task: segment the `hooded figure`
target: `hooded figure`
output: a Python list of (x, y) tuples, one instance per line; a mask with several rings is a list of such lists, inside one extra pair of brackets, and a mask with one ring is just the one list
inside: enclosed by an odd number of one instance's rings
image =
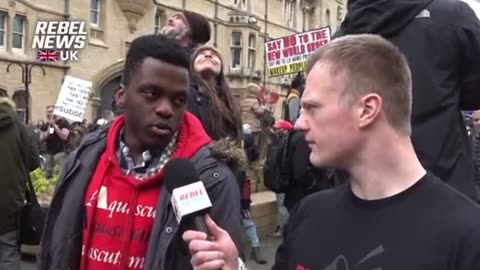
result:
[(412, 123), (412, 140), (417, 154), (423, 166), (464, 194), (478, 201), (478, 190), (474, 183), (474, 164), (461, 111), (480, 109), (480, 22), (470, 7), (462, 1), (435, 0), (351, 0), (348, 3), (348, 13), (339, 31), (335, 34), (335, 38), (345, 35), (365, 33), (378, 34), (396, 44), (408, 60), (412, 74), (413, 94)]
[(0, 189), (2, 193), (0, 199), (0, 269), (20, 269), (20, 256), (18, 242), (19, 241), (17, 231), (20, 228), (18, 222), (24, 205), (27, 180), (29, 176), (29, 172), (35, 170), (39, 165), (39, 156), (37, 147), (34, 141), (33, 135), (27, 127), (19, 119), (14, 109), (14, 105), (12, 101), (5, 96), (0, 99), (0, 152), (2, 156), (0, 163)]

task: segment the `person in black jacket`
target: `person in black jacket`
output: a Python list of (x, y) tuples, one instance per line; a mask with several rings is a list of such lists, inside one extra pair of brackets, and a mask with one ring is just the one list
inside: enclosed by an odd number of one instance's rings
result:
[(208, 134), (212, 139), (217, 140), (228, 137), (240, 144), (243, 139), (242, 130), (242, 123), (238, 104), (234, 98), (224, 74), (223, 67), (223, 60), (220, 53), (215, 48), (208, 46), (203, 46), (196, 50), (192, 56), (192, 60), (191, 67), (196, 86), (190, 94), (187, 105), (187, 110), (197, 116), (204, 126)]
[(18, 234), (20, 217), (25, 200), (26, 183), (30, 172), (39, 167), (39, 157), (38, 150), (33, 135), (27, 127), (22, 123), (14, 109), (14, 102), (7, 97), (0, 97), (0, 151), (2, 155), (0, 162), (0, 189), (2, 193), (0, 197), (0, 269), (16, 270), (20, 270), (21, 266), (20, 250)]
[[(193, 74), (197, 79), (197, 87), (190, 94), (187, 109), (198, 117), (203, 125), (209, 136), (216, 141), (232, 141), (232, 147), (244, 152), (242, 145), (244, 137), (241, 118), (238, 104), (234, 99), (223, 72), (223, 60), (220, 53), (215, 48), (208, 46), (202, 46), (196, 50), (192, 56), (191, 63), (191, 67)], [(256, 227), (251, 215), (249, 198), (242, 198), (242, 223), (245, 230), (250, 241), (252, 249), (251, 256), (257, 263), (262, 264), (266, 263), (261, 249)], [(232, 168), (236, 176), (241, 190), (250, 190), (249, 186), (250, 180), (247, 176), (244, 168)], [(244, 194), (249, 194), (249, 192), (241, 192)]]
[(474, 183), (474, 166), (464, 122), (460, 110), (475, 110), (480, 108), (480, 24), (478, 19), (470, 7), (462, 1), (436, 0), (348, 0), (348, 14), (334, 38), (350, 34), (368, 33), (378, 34), (394, 43), (405, 55), (412, 71), (413, 87), (412, 138), (416, 153), (424, 166), (453, 187), (478, 202), (480, 198)]
[(478, 187), (480, 187), (480, 110), (478, 110), (473, 112), (472, 116), (472, 120), (473, 124), (471, 130), (472, 134), (471, 138), (472, 142), (472, 150), (474, 159), (475, 167), (475, 180), (477, 184)]
[[(272, 270), (303, 269), (334, 270), (343, 269), (434, 270), (480, 270), (480, 207), (473, 201), (451, 187), (423, 167), (416, 154), (411, 139), (412, 86), (411, 73), (406, 59), (396, 46), (378, 35), (360, 34), (342, 37), (326, 44), (311, 56), (306, 66), (306, 88), (301, 100), (303, 111), (294, 128), (303, 132), (311, 152), (309, 161), (316, 167), (328, 166), (345, 170), (351, 175), (349, 184), (313, 194), (302, 201), (293, 212), (284, 232), (283, 242), (278, 248)], [(205, 270), (228, 269), (241, 269), (236, 250), (227, 232), (207, 218), (207, 228), (213, 237), (208, 238), (203, 232), (190, 231), (184, 232), (183, 239), (188, 243), (194, 268)]]
[(171, 195), (165, 186), (163, 169), (170, 160), (180, 157), (191, 161), (204, 185), (212, 204), (210, 211), (214, 219), (225, 226), (239, 244), (241, 231), (240, 204), (240, 193), (233, 173), (225, 164), (216, 158), (210, 145), (211, 141), (198, 119), (185, 109), (190, 83), (189, 79), (190, 57), (177, 42), (160, 35), (148, 35), (136, 38), (129, 47), (123, 72), (121, 88), (117, 92), (117, 102), (124, 110), (124, 114), (119, 116), (109, 125), (102, 126), (98, 131), (87, 134), (80, 147), (71, 154), (63, 167), (49, 211), (40, 249), (39, 270), (56, 269), (139, 269), (152, 270), (191, 269), (186, 245), (181, 240), (181, 233), (190, 224), (177, 221), (170, 201)]

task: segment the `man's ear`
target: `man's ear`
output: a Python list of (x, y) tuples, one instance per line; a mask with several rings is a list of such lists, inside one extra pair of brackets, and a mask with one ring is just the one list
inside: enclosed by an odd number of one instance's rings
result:
[(126, 96), (125, 92), (126, 90), (124, 85), (120, 83), (119, 88), (116, 92), (115, 96), (115, 100), (118, 105), (123, 108), (125, 104), (125, 100)]
[(364, 128), (369, 126), (379, 118), (380, 116), (383, 104), (382, 98), (377, 94), (368, 94), (361, 98), (360, 101), (359, 125), (360, 128)]

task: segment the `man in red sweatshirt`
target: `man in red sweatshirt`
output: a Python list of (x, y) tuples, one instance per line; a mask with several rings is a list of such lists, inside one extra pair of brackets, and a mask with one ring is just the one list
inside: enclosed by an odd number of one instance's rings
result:
[(190, 259), (185, 243), (181, 240), (182, 226), (178, 225), (170, 205), (170, 196), (163, 184), (163, 166), (173, 158), (188, 158), (194, 164), (207, 190), (213, 205), (211, 212), (212, 217), (238, 241), (241, 229), (240, 216), (232, 213), (240, 213), (240, 195), (234, 176), (228, 167), (217, 159), (208, 145), (211, 141), (197, 118), (185, 111), (189, 88), (189, 57), (177, 42), (161, 36), (148, 35), (137, 38), (130, 46), (126, 59), (121, 88), (116, 95), (116, 100), (124, 110), (124, 114), (116, 118), (111, 125), (88, 135), (79, 148), (71, 154), (65, 164), (51, 205), (41, 246), (40, 269), (79, 269), (83, 270), (144, 269), (153, 270), (190, 269)]

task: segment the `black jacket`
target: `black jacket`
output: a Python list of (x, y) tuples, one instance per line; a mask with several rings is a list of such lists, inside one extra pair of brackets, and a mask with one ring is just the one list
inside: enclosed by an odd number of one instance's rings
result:
[(452, 0), (357, 0), (349, 2), (349, 11), (336, 37), (348, 34), (366, 33), (379, 34), (397, 45), (407, 58), (412, 72), (413, 86), (412, 139), (417, 155), (424, 166), (449, 184), (478, 202), (479, 198), (474, 182), (474, 165), (463, 118), (460, 110), (474, 110), (480, 108), (480, 22), (470, 7), (462, 1)]
[[(85, 192), (100, 157), (106, 146), (107, 126), (98, 131), (87, 135), (78, 149), (71, 154), (65, 163), (50, 208), (41, 245), (41, 251), (39, 263), (39, 270), (52, 270), (79, 269), (81, 257), (84, 217), (84, 200)], [(213, 206), (210, 212), (213, 219), (232, 236), (239, 247), (241, 228), (240, 203), (240, 194), (233, 175), (226, 165), (215, 158), (210, 146), (204, 146), (190, 159), (194, 164), (207, 190)], [(185, 242), (181, 238), (183, 231), (178, 225), (170, 203), (170, 195), (166, 188), (162, 188), (156, 210), (156, 214), (147, 252), (144, 270), (191, 269), (190, 258)]]
[[(214, 140), (224, 139), (224, 137), (218, 136), (216, 131), (214, 132), (211, 122), (210, 103), (208, 97), (202, 93), (202, 83), (192, 75), (191, 81), (192, 80), (189, 96), (187, 102), (187, 110), (193, 114), (199, 119), (208, 135)], [(237, 130), (234, 125), (229, 123), (231, 122), (225, 121), (226, 132), (230, 138), (237, 138)]]
[(39, 165), (39, 156), (37, 146), (35, 145), (33, 136), (29, 129), (21, 122), (16, 113), (8, 103), (7, 98), (0, 98), (0, 153), (2, 153), (0, 163), (0, 189), (2, 193), (0, 197), (0, 235), (18, 229), (18, 222), (25, 200), (26, 182), (29, 176), (29, 172), (35, 170)]
[(477, 184), (478, 187), (480, 187), (480, 134), (478, 134), (474, 131), (471, 132), (474, 133), (472, 137), (472, 150), (474, 158), (475, 170), (475, 180)]

